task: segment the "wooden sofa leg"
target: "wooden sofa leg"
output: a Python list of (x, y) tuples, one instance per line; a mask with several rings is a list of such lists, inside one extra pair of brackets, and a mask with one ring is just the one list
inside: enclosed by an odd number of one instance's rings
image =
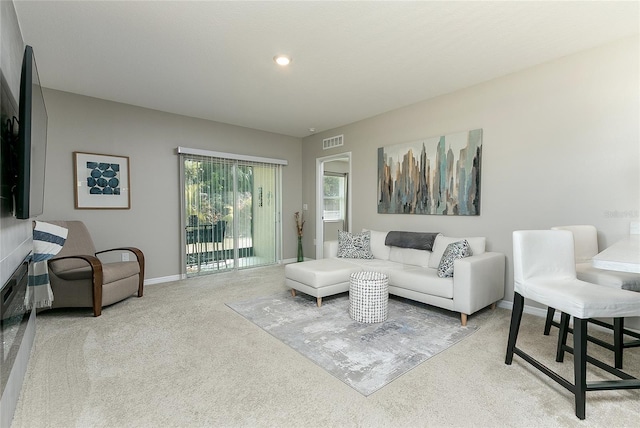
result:
[(297, 296), (296, 295), (296, 290), (292, 288), (291, 291), (292, 298), (293, 297)]
[(461, 324), (462, 326), (466, 326), (467, 324), (467, 319), (468, 315), (464, 313), (461, 313)]
[(495, 310), (497, 306), (497, 302), (495, 302), (490, 305), (491, 310)]
[(317, 307), (321, 307), (322, 301), (322, 297), (318, 297), (317, 300)]

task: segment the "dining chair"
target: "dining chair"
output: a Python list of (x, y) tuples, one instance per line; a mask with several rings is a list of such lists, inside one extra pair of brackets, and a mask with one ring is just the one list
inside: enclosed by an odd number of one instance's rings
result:
[(610, 287), (618, 288), (640, 292), (640, 274), (602, 269), (596, 268), (592, 266), (592, 258), (599, 253), (599, 246), (596, 227), (592, 225), (571, 225), (551, 227), (552, 230), (567, 230), (572, 232), (574, 239), (575, 258), (577, 278), (589, 282)]
[[(640, 274), (599, 269), (592, 266), (591, 260), (599, 251), (596, 226), (590, 225), (569, 225), (552, 227), (551, 230), (562, 230), (569, 231), (573, 234), (576, 274), (578, 279), (588, 282), (604, 286), (640, 292)], [(588, 321), (613, 331), (613, 344), (589, 335), (590, 341), (614, 352), (615, 367), (623, 368), (623, 349), (640, 346), (640, 334), (624, 328), (624, 318), (614, 318), (612, 324), (595, 318)], [(544, 330), (544, 335), (549, 335), (552, 326), (559, 327), (559, 323), (554, 320), (555, 308), (548, 306)], [(637, 339), (628, 342), (624, 342), (624, 334)]]
[[(505, 360), (505, 364), (511, 365), (515, 354), (565, 388), (574, 395), (575, 413), (579, 419), (586, 419), (586, 392), (622, 389), (640, 389), (640, 380), (587, 354), (587, 335), (588, 319), (598, 317), (620, 318), (640, 315), (640, 294), (627, 290), (605, 287), (579, 280), (576, 275), (573, 234), (568, 230), (529, 230), (513, 232), (514, 298)], [(562, 312), (559, 335), (556, 347), (556, 362), (562, 362), (566, 351), (573, 354), (574, 374), (572, 382), (551, 369), (517, 346), (517, 340), (522, 317), (525, 298), (556, 309)], [(614, 380), (587, 381), (587, 362), (619, 378)], [(569, 317), (573, 317), (573, 347), (567, 346), (566, 340)]]

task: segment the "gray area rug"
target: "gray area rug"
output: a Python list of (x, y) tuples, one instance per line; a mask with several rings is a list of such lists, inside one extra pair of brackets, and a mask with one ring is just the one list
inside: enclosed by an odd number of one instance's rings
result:
[(458, 315), (451, 312), (393, 297), (389, 298), (388, 319), (384, 323), (364, 324), (353, 321), (349, 316), (349, 306), (348, 293), (323, 299), (322, 308), (317, 308), (315, 298), (300, 294), (293, 298), (288, 291), (279, 294), (226, 304), (233, 310), (305, 356), (336, 377), (366, 396), (371, 394), (428, 359), (458, 342), (476, 331), (476, 327), (470, 326), (462, 327)]

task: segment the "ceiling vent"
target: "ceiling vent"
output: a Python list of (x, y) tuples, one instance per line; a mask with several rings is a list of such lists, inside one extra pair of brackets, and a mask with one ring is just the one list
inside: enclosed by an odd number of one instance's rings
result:
[(323, 140), (323, 150), (325, 150), (336, 147), (343, 146), (344, 141), (344, 135), (340, 135), (332, 137), (324, 139)]

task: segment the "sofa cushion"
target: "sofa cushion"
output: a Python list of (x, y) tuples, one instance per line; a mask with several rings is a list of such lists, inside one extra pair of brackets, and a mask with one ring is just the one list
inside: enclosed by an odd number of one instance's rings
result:
[(337, 240), (335, 241), (325, 241), (323, 245), (323, 258), (328, 258), (337, 257), (338, 247), (338, 242)]
[(430, 295), (449, 299), (453, 298), (453, 278), (438, 278), (436, 269), (418, 267), (409, 265), (403, 265), (395, 268), (388, 273), (389, 281), (389, 285)]
[(389, 256), (389, 260), (395, 262), (403, 264), (425, 267), (428, 267), (428, 264), (431, 252), (430, 251), (420, 250), (408, 248), (391, 247), (390, 255)]
[(383, 232), (365, 229), (363, 229), (363, 232), (369, 231), (371, 235), (370, 243), (371, 253), (375, 259), (384, 260), (388, 260), (390, 252), (391, 247), (384, 244), (388, 232)]
[(358, 265), (335, 258), (329, 258), (327, 259), (320, 259), (297, 263), (292, 263), (285, 265), (285, 277), (292, 280), (296, 281), (314, 288), (319, 288), (349, 281), (350, 274), (362, 270)]
[[(129, 262), (124, 262), (106, 263), (102, 264), (103, 274), (103, 284), (107, 284), (113, 282), (139, 274), (140, 270), (138, 262), (131, 261)], [(86, 262), (84, 267), (64, 271), (57, 273), (57, 276), (67, 281), (71, 281), (87, 279), (91, 279), (91, 268)]]
[(340, 259), (351, 264), (354, 266), (358, 266), (360, 270), (367, 271), (371, 271), (384, 273), (388, 275), (392, 270), (401, 267), (398, 263), (392, 262), (388, 260), (370, 259)]
[(467, 240), (461, 240), (448, 245), (444, 252), (438, 267), (437, 273), (439, 277), (443, 278), (448, 277), (453, 277), (454, 273), (454, 262), (455, 260), (471, 256), (472, 254), (469, 244)]
[(339, 236), (338, 245), (338, 252), (337, 257), (340, 258), (369, 259), (374, 259), (373, 255), (371, 252), (370, 241), (371, 235), (370, 231), (351, 234), (353, 233), (342, 231), (338, 231)]
[(433, 269), (437, 269), (443, 254), (449, 244), (455, 242), (465, 239), (469, 244), (473, 255), (479, 255), (485, 252), (486, 237), (447, 237), (443, 235), (438, 235), (435, 240), (432, 253), (430, 257), (428, 266)]

